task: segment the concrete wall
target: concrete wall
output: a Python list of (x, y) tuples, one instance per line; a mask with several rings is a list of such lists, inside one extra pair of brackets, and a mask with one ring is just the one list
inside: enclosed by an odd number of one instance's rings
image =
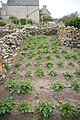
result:
[(38, 23), (39, 21), (39, 6), (8, 6), (8, 13), (10, 17), (11, 15), (15, 16), (19, 18), (27, 18), (28, 15), (28, 19), (32, 19), (34, 21), (32, 22)]

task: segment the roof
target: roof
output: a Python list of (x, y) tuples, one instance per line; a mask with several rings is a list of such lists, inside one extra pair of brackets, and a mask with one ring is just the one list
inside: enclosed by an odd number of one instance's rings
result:
[(10, 6), (39, 6), (39, 0), (8, 0), (7, 5)]

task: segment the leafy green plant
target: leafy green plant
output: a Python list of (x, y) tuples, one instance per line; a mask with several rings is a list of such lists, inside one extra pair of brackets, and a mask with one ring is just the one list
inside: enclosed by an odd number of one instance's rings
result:
[(27, 50), (28, 48), (28, 46), (26, 44), (23, 48), (23, 50)]
[(51, 59), (51, 54), (47, 54), (46, 58), (49, 60)]
[(5, 64), (5, 68), (7, 71), (10, 70), (10, 65), (9, 64)]
[(7, 83), (6, 87), (9, 88), (11, 94), (12, 93), (17, 91), (17, 89), (18, 85), (16, 80), (8, 80)]
[(80, 69), (79, 67), (76, 71), (76, 75), (79, 76), (80, 76)]
[(14, 104), (11, 99), (12, 98), (5, 98), (7, 99), (0, 100), (0, 114), (3, 114), (10, 113), (13, 108), (14, 108)]
[(28, 80), (25, 79), (20, 81), (19, 80), (17, 93), (23, 93), (23, 94), (27, 93), (31, 93), (32, 89), (32, 82)]
[(78, 55), (76, 53), (72, 53), (72, 55), (71, 55), (74, 60), (77, 60), (78, 59)]
[(19, 59), (22, 60), (26, 55), (27, 54), (23, 52), (19, 55)]
[(78, 58), (77, 63), (80, 64), (80, 59), (79, 60)]
[(12, 94), (12, 92), (23, 93), (30, 93), (32, 90), (32, 82), (30, 80), (24, 79), (19, 81), (13, 80), (8, 80), (7, 85), (7, 86)]
[(41, 102), (36, 105), (36, 110), (41, 113), (41, 114), (43, 118), (47, 118), (51, 116), (53, 113), (55, 107), (54, 106), (54, 105), (48, 102), (44, 101)]
[(49, 73), (49, 75), (53, 76), (57, 76), (57, 71), (55, 70), (50, 70)]
[(38, 60), (33, 64), (36, 66), (37, 66), (41, 65), (41, 61), (39, 60)]
[(16, 69), (15, 68), (12, 72), (12, 74), (18, 74), (20, 72)]
[(71, 58), (71, 54), (67, 53), (65, 55), (64, 53), (64, 57), (67, 59), (70, 59)]
[(26, 66), (29, 67), (27, 66), (32, 66), (32, 62), (26, 62)]
[(63, 73), (64, 77), (67, 79), (69, 79), (73, 77), (73, 74), (69, 71), (67, 71)]
[(57, 52), (56, 54), (55, 52), (55, 57), (60, 58), (61, 56), (59, 52)]
[(32, 72), (31, 71), (27, 71), (26, 73), (26, 77), (31, 77), (32, 76)]
[(23, 113), (30, 113), (31, 112), (30, 107), (30, 106), (27, 101), (22, 101), (19, 105), (19, 110)]
[(44, 72), (42, 68), (37, 68), (36, 71), (36, 75), (40, 77), (43, 77), (44, 76)]
[(63, 89), (64, 89), (64, 84), (63, 83), (59, 81), (56, 81), (52, 83), (52, 87), (55, 91), (59, 91)]
[(69, 65), (74, 67), (74, 62), (70, 62), (68, 63)]
[(67, 52), (67, 51), (64, 47), (61, 52), (62, 54), (66, 54)]
[(76, 80), (72, 80), (71, 84), (71, 88), (74, 90), (79, 91), (80, 89), (80, 82)]
[(17, 67), (21, 66), (21, 62), (19, 61), (15, 63), (15, 67)]
[(59, 67), (63, 67), (64, 66), (64, 62), (60, 60), (57, 62), (57, 64)]
[(51, 60), (47, 60), (49, 61), (46, 61), (46, 66), (50, 68), (52, 67), (53, 63)]
[(42, 58), (42, 54), (37, 54), (36, 56), (36, 60), (40, 60)]
[(76, 109), (75, 105), (68, 102), (61, 102), (60, 107), (60, 108), (62, 115), (62, 120), (65, 120), (67, 118), (68, 120), (68, 117), (77, 116), (79, 115), (79, 111)]

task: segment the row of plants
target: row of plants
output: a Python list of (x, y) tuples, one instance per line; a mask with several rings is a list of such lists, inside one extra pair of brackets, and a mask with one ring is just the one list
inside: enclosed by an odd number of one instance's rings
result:
[(15, 105), (15, 102), (13, 102), (12, 98), (8, 98), (6, 99), (0, 100), (0, 114), (3, 114), (10, 113), (13, 108), (14, 108), (16, 104), (18, 104), (18, 110), (22, 112), (23, 113), (29, 113), (33, 112), (32, 113), (34, 112), (34, 115), (36, 112), (36, 115), (40, 113), (43, 120), (45, 120), (53, 115), (54, 111), (57, 107), (61, 109), (60, 110), (62, 115), (62, 120), (65, 120), (66, 118), (76, 116), (76, 117), (80, 116), (80, 109), (79, 111), (80, 106), (72, 104), (73, 103), (67, 102), (59, 102), (59, 106), (57, 106), (52, 103), (45, 101), (40, 102), (35, 106), (35, 110), (33, 111), (32, 111), (29, 103), (25, 100), (19, 103), (16, 103)]

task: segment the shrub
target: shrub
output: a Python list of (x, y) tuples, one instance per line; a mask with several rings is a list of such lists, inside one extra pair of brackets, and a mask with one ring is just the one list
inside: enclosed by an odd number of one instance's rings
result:
[(10, 113), (13, 108), (14, 108), (14, 104), (11, 100), (11, 98), (7, 98), (7, 99), (0, 100), (0, 114), (3, 114)]
[(25, 18), (21, 18), (20, 21), (21, 25), (26, 25), (26, 19)]
[(44, 76), (44, 72), (42, 68), (37, 68), (36, 73), (37, 76), (42, 77)]
[(51, 116), (53, 113), (54, 107), (55, 109), (54, 105), (48, 102), (43, 101), (43, 102), (38, 103), (36, 106), (36, 110), (41, 113), (41, 114), (43, 118), (47, 118)]
[(66, 79), (69, 79), (73, 77), (73, 74), (69, 71), (67, 71), (64, 73), (63, 74)]
[(68, 117), (77, 116), (79, 115), (79, 111), (76, 109), (75, 105), (68, 102), (61, 102), (60, 107), (60, 108), (62, 115), (62, 120), (64, 120)]
[(4, 26), (8, 23), (7, 22), (6, 20), (0, 20), (0, 26)]
[(27, 24), (31, 24), (32, 26), (32, 21), (33, 20), (29, 19), (27, 20)]
[(57, 76), (57, 74), (56, 70), (50, 70), (49, 73), (51, 76)]
[(73, 80), (71, 83), (71, 88), (74, 90), (79, 91), (80, 89), (80, 82), (76, 80)]
[(23, 113), (27, 113), (31, 112), (30, 107), (30, 106), (27, 101), (22, 101), (19, 105), (19, 110)]
[(56, 81), (52, 83), (52, 87), (55, 91), (59, 91), (63, 89), (64, 88), (64, 84), (63, 83), (59, 81)]
[(9, 19), (11, 19), (14, 24), (19, 24), (19, 22), (18, 18), (14, 16), (10, 16)]

